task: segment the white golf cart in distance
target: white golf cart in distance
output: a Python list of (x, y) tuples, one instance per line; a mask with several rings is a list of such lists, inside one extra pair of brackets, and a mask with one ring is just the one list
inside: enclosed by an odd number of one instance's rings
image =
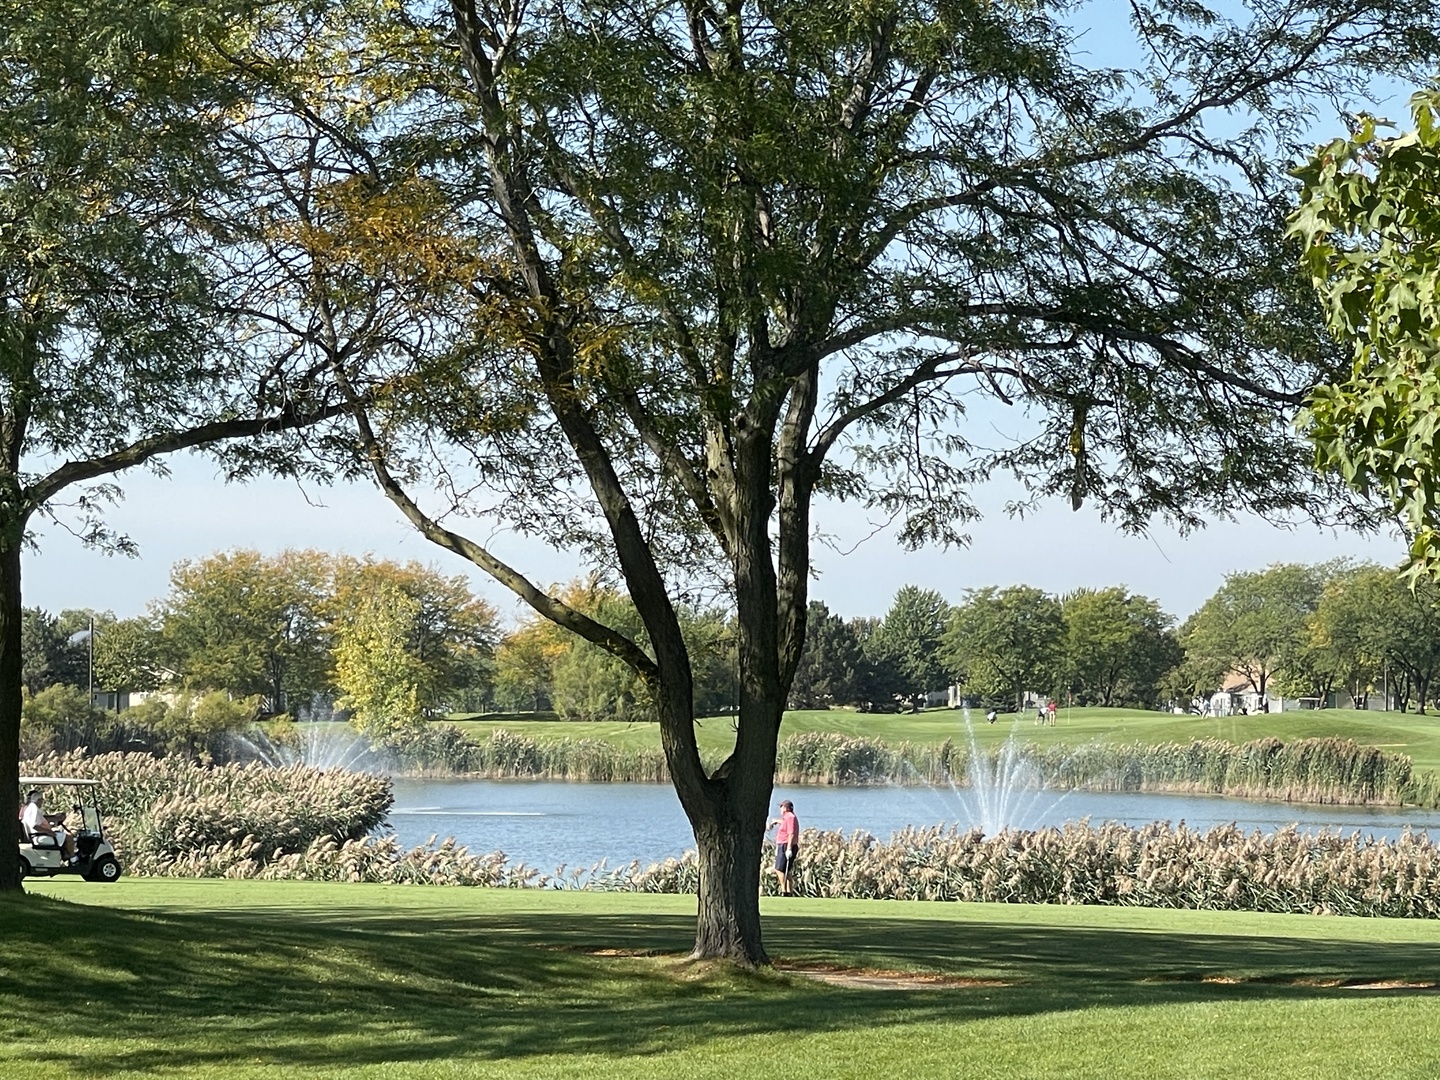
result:
[(20, 849), (22, 875), (52, 876), (63, 873), (76, 873), (89, 881), (112, 882), (119, 878), (122, 868), (115, 856), (113, 847), (104, 837), (100, 813), (96, 799), (99, 780), (52, 777), (20, 777), (20, 789), (22, 797), (33, 788), (58, 789), (61, 794), (70, 798), (73, 812), (80, 820), (66, 820), (75, 841), (76, 861), (67, 863), (53, 837), (37, 834), (31, 835), (21, 822)]

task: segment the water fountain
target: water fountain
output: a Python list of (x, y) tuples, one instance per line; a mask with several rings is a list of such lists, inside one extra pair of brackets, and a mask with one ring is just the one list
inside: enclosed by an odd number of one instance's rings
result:
[(381, 773), (388, 771), (382, 754), (373, 749), (369, 741), (347, 723), (337, 722), (308, 721), (294, 723), (291, 728), (295, 738), (278, 741), (259, 728), (244, 736), (237, 736), (238, 758), (255, 760), (276, 768), (299, 764), (319, 769), (341, 769), (360, 772)]
[(962, 712), (969, 748), (965, 787), (960, 787), (951, 778), (950, 787), (965, 814), (960, 823), (980, 828), (987, 836), (1008, 829), (1036, 828), (1042, 817), (1066, 797), (1066, 793), (1046, 790), (1040, 770), (1025, 754), (1018, 737), (1018, 720), (1013, 723), (1008, 737), (993, 757), (981, 749), (976, 737), (969, 707), (965, 706)]

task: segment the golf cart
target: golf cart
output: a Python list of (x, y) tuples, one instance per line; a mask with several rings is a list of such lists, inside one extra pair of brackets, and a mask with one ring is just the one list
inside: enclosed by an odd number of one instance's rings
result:
[(75, 859), (67, 861), (54, 837), (37, 832), (32, 834), (20, 821), (21, 874), (52, 876), (63, 873), (76, 873), (90, 881), (113, 882), (121, 875), (121, 868), (112, 846), (104, 837), (99, 809), (96, 799), (99, 780), (52, 777), (20, 777), (21, 796), (35, 788), (48, 792), (54, 789), (73, 800), (72, 809), (79, 819), (66, 822), (75, 840)]

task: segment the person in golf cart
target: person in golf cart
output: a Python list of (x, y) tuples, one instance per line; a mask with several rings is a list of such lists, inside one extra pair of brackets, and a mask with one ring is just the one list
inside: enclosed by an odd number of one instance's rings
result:
[[(26, 794), (26, 802), (21, 814), (21, 820), (27, 837), (33, 845), (58, 847), (64, 860), (72, 863), (75, 858), (75, 840), (64, 826), (65, 814), (48, 815), (43, 812), (44, 794), (40, 788), (33, 788)], [(46, 844), (42, 838), (49, 838), (50, 843)]]

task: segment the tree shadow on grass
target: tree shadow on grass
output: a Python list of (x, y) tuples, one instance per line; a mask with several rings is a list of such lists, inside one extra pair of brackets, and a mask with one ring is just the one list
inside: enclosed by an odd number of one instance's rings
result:
[[(125, 1070), (181, 1069), (241, 1060), (297, 1068), (462, 1059), (504, 1061), (540, 1054), (651, 1055), (739, 1036), (797, 1030), (818, 1032), (942, 1021), (954, 1023), (1090, 1007), (1314, 997), (1350, 993), (1319, 984), (1338, 981), (1427, 980), (1440, 973), (1440, 945), (1313, 941), (893, 918), (879, 920), (780, 913), (767, 916), (767, 941), (774, 956), (796, 960), (940, 972), (1007, 984), (903, 992), (832, 987), (778, 974), (697, 968), (669, 958), (595, 956), (597, 950), (659, 950), (680, 953), (690, 945), (694, 922), (689, 916), (552, 911), (379, 913), (368, 908), (137, 913), (26, 897), (0, 900), (0, 1031), (25, 1057), (96, 1075)], [(60, 1039), (40, 1037), (18, 1020), (37, 996), (66, 1017), (103, 1017), (103, 1044), (72, 1050)]]

